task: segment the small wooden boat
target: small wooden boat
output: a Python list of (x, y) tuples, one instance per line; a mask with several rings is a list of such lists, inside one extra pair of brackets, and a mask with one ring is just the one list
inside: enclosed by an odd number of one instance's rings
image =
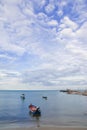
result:
[(34, 116), (40, 116), (41, 114), (40, 108), (34, 105), (30, 104), (29, 107), (30, 113)]

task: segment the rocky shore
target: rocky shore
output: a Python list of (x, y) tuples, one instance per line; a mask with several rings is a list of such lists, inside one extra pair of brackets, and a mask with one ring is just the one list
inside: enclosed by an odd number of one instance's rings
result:
[(80, 95), (87, 96), (87, 90), (83, 91), (75, 90), (68, 89), (66, 90), (60, 90), (60, 92), (66, 92), (68, 94), (75, 94)]

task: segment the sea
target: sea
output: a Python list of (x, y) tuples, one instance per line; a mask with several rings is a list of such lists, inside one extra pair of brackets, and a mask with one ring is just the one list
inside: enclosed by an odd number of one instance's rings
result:
[[(25, 91), (21, 90), (23, 91), (6, 91), (8, 90), (2, 91), (1, 89), (0, 94), (0, 129), (8, 128), (31, 127), (49, 126), (68, 127), (86, 127), (87, 129), (87, 96), (77, 95), (64, 93), (57, 90), (47, 90)], [(29, 107), (27, 107), (31, 104), (35, 105), (39, 107), (40, 107), (41, 113), (41, 115), (36, 116), (32, 116), (29, 111)], [(21, 98), (21, 94), (25, 94), (25, 99), (23, 99)], [(43, 98), (44, 95), (45, 97), (46, 95), (47, 99)]]

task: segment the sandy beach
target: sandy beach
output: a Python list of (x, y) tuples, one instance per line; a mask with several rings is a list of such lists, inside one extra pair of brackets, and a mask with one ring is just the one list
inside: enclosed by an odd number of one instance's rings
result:
[(30, 128), (23, 127), (25, 128), (21, 127), (23, 128), (8, 128), (0, 129), (1, 130), (87, 130), (87, 128), (83, 128), (75, 127), (28, 127)]

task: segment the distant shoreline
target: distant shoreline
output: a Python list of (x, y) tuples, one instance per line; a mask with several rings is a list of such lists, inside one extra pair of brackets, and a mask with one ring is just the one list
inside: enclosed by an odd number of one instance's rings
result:
[(82, 91), (76, 90), (67, 89), (65, 90), (60, 90), (60, 92), (63, 92), (69, 94), (73, 94), (80, 95), (87, 96), (87, 90)]

